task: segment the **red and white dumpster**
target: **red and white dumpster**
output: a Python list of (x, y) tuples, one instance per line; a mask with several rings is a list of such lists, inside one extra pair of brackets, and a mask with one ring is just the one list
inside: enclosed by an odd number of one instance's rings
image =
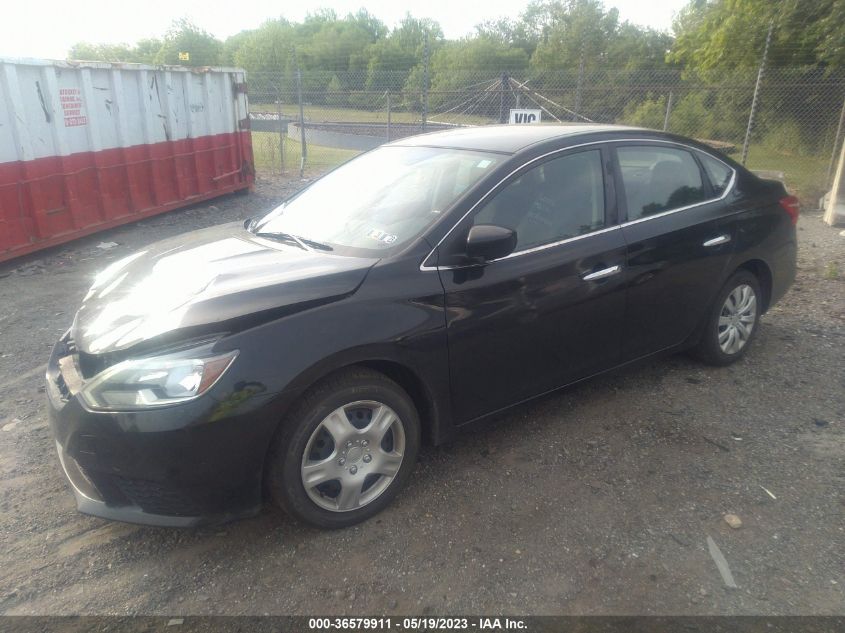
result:
[(244, 70), (230, 68), (151, 67), (146, 65), (0, 58), (0, 261), (129, 222), (251, 186), (254, 174)]

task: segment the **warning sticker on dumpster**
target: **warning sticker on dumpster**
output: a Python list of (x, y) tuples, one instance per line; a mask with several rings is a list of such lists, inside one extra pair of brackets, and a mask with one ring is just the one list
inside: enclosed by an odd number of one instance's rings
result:
[(79, 88), (63, 88), (59, 90), (59, 95), (64, 118), (64, 123), (65, 127), (71, 127), (88, 125), (88, 118), (84, 113), (82, 97)]

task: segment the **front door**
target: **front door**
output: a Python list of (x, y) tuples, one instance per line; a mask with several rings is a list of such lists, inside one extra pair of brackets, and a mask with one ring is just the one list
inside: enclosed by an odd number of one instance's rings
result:
[(560, 154), (518, 172), (453, 233), (464, 237), (472, 224), (493, 224), (516, 230), (518, 241), (513, 254), (482, 266), (443, 268), (438, 269), (445, 289), (452, 393), (456, 420), (462, 423), (585, 377), (619, 363), (625, 294), (624, 287), (625, 241), (612, 213), (608, 212), (607, 198), (613, 201), (613, 189), (605, 178), (607, 151), (595, 146)]

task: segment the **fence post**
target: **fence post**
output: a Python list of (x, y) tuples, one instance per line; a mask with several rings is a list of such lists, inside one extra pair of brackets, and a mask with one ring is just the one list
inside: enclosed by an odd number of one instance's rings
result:
[(391, 96), (389, 90), (386, 92), (387, 104), (387, 118), (386, 139), (389, 143), (391, 139)]
[(743, 145), (741, 163), (745, 165), (747, 158), (750, 140), (757, 108), (760, 88), (765, 70), (770, 43), (773, 29), (774, 21), (771, 19), (766, 39), (764, 50), (757, 77), (747, 127), (746, 133)]
[(577, 122), (577, 116), (581, 111), (582, 95), (584, 76), (586, 45), (582, 42), (581, 56), (580, 59), (578, 75), (574, 108), (573, 109), (575, 114), (573, 114), (572, 120)]
[(424, 41), (424, 58), (423, 79), (422, 110), (422, 131), (425, 132), (427, 125), (429, 82), (429, 38), (428, 33), (426, 31)]
[(833, 172), (835, 164), (836, 164), (837, 150), (839, 146), (841, 134), (845, 125), (845, 100), (844, 98), (836, 133), (834, 137), (834, 141), (825, 184), (829, 188), (832, 184)]
[(282, 114), (281, 79), (280, 83), (277, 87), (276, 101), (277, 105), (277, 121), (279, 128), (279, 140), (280, 162), (280, 174), (284, 176), (285, 170), (285, 136), (286, 129), (284, 125), (283, 127)]
[(669, 123), (672, 105), (673, 99), (673, 91), (670, 90), (668, 96), (666, 109), (663, 127), (664, 132), (668, 131), (669, 127)]
[(499, 116), (499, 123), (502, 124), (509, 122), (507, 116), (505, 113), (505, 93), (506, 87), (509, 83), (508, 77), (506, 73), (502, 73), (501, 77), (500, 86), (500, 93)]
[(307, 152), (303, 103), (301, 81), (301, 71), (297, 66), (297, 89), (299, 108), (299, 123), (300, 131), (301, 151), (300, 174), (301, 179), (304, 175), (304, 171), (307, 158)]

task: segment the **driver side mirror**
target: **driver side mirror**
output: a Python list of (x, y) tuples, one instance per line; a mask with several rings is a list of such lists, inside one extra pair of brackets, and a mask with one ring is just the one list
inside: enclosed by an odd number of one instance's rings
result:
[(468, 257), (481, 263), (487, 262), (507, 256), (514, 251), (517, 243), (517, 235), (514, 230), (495, 225), (480, 224), (472, 227), (468, 234), (466, 245), (466, 253)]

